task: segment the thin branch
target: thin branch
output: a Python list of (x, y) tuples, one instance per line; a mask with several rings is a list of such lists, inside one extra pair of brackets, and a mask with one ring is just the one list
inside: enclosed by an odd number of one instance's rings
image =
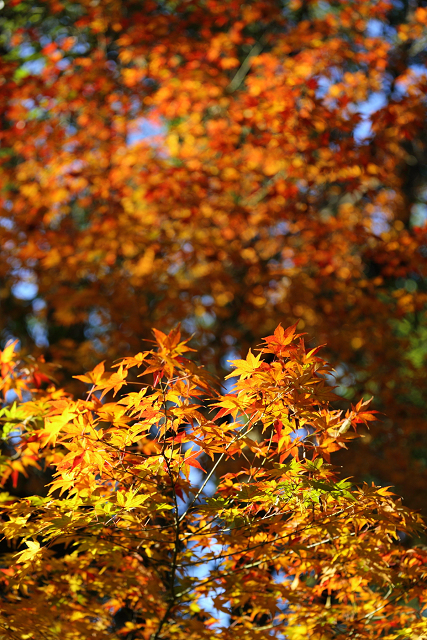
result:
[(228, 444), (225, 448), (225, 450), (220, 456), (207, 476), (205, 480), (185, 511), (180, 517), (179, 522), (180, 522), (185, 518), (192, 507), (196, 501), (202, 493), (205, 487), (214, 474), (218, 466), (224, 458), (228, 450), (231, 446), (251, 432), (255, 425), (252, 425), (249, 430), (248, 428), (243, 434), (239, 432), (239, 434), (231, 441)]
[[(174, 517), (175, 535), (174, 547), (172, 561), (172, 566), (170, 576), (170, 590), (169, 603), (162, 618), (159, 623), (156, 631), (152, 636), (152, 640), (160, 640), (162, 629), (168, 620), (171, 612), (176, 603), (177, 597), (175, 586), (175, 582), (178, 563), (178, 557), (180, 542), (180, 522), (178, 510), (178, 504), (175, 486), (175, 481), (171, 467), (171, 460), (168, 460), (164, 457), (168, 472), (172, 488), (173, 498), (175, 509)], [(167, 420), (168, 420), (165, 394), (162, 388), (164, 400), (165, 424), (167, 427)]]
[(249, 207), (257, 205), (267, 194), (270, 187), (274, 185), (278, 180), (285, 177), (285, 172), (282, 170), (280, 170), (269, 180), (253, 194), (244, 199), (240, 204), (245, 207)]
[[(233, 574), (247, 570), (268, 562), (269, 563), (283, 556), (283, 550), (281, 550), (275, 555), (268, 558), (264, 557), (256, 561), (243, 565), (243, 566), (226, 571), (219, 575), (208, 578), (197, 584), (190, 587), (177, 595), (177, 598), (180, 598), (193, 590), (195, 586), (199, 587), (210, 583), (222, 578), (227, 577)], [(300, 532), (297, 530), (275, 539), (270, 542), (265, 542), (255, 546), (258, 547), (264, 545), (270, 544), (279, 540), (283, 539)], [(334, 539), (329, 537), (307, 546), (306, 548), (312, 548), (330, 542)], [(348, 536), (357, 535), (352, 533)], [(294, 552), (293, 548), (288, 550)], [(252, 550), (256, 547), (253, 547), (249, 550)], [(229, 556), (235, 554), (228, 554)]]
[(252, 58), (260, 54), (267, 43), (264, 34), (255, 44), (242, 63), (240, 67), (231, 81), (227, 87), (227, 92), (232, 93), (238, 89), (242, 83), (249, 71), (251, 67), (252, 63)]
[(388, 602), (388, 599), (391, 594), (393, 590), (393, 586), (390, 586), (386, 595), (384, 599), (386, 602), (371, 612), (363, 616), (357, 620), (358, 622), (371, 617), (384, 608), (388, 605), (393, 603), (393, 601), (397, 596), (392, 600)]

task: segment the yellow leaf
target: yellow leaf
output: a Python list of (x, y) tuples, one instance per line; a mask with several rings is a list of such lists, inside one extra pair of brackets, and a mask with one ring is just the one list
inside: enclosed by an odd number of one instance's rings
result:
[(16, 340), (11, 343), (7, 345), (3, 351), (0, 351), (0, 362), (5, 363), (5, 364), (10, 362), (14, 356), (15, 348), (18, 342), (18, 340)]
[(28, 548), (14, 555), (14, 557), (18, 558), (16, 562), (22, 563), (27, 562), (33, 560), (36, 555), (41, 551), (40, 544), (36, 541), (26, 541), (27, 546)]
[(234, 360), (230, 361), (236, 368), (233, 372), (229, 374), (226, 378), (227, 379), (231, 377), (241, 376), (243, 379), (246, 378), (257, 369), (260, 364), (261, 354), (254, 356), (250, 349), (246, 359), (247, 360)]
[(51, 440), (54, 447), (58, 436), (63, 427), (71, 422), (77, 416), (76, 412), (67, 407), (61, 415), (52, 417), (53, 418), (47, 418), (45, 424), (44, 435), (49, 435), (45, 443), (48, 444)]

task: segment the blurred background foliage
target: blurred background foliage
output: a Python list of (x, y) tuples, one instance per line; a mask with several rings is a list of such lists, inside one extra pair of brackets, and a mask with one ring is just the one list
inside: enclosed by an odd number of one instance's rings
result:
[[(167, 331), (179, 322), (201, 350), (205, 365), (221, 377), (229, 367), (223, 354), (242, 354), (281, 322), (306, 331), (313, 345), (326, 343), (326, 355), (336, 367), (338, 391), (347, 401), (373, 395), (382, 420), (348, 452), (334, 459), (348, 475), (396, 487), (409, 506), (424, 510), (427, 481), (426, 357), (427, 353), (426, 283), (427, 141), (426, 110), (427, 2), (419, 1), (217, 0), (164, 2), (123, 0), (31, 1), (10, 0), (0, 8), (0, 133), (1, 329), (3, 344), (17, 337), (25, 352), (62, 365), (57, 375), (69, 391), (78, 388), (72, 377), (105, 358), (108, 362), (141, 350), (141, 340), (150, 338), (152, 325)], [(34, 493), (35, 476), (15, 490)]]

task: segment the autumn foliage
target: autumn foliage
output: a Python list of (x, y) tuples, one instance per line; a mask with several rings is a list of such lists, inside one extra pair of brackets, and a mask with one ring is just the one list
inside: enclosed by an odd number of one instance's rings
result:
[(352, 475), (395, 485), (411, 504), (424, 508), (427, 476), (425, 340), (426, 336), (426, 230), (424, 223), (426, 174), (426, 55), (427, 9), (424, 2), (285, 0), (166, 2), (122, 0), (11, 0), (1, 9), (0, 186), (2, 249), (0, 264), (3, 338), (19, 338), (28, 354), (44, 353), (47, 361), (61, 364), (63, 380), (104, 358), (111, 361), (137, 351), (153, 325), (166, 332), (182, 320), (187, 335), (195, 332), (202, 361), (222, 374), (222, 357), (230, 347), (242, 354), (280, 323), (298, 323), (326, 347), (347, 398), (375, 395), (376, 408), (387, 416), (350, 456), (339, 460)]
[[(1, 456), (4, 562), (1, 566), (1, 633), (11, 639), (145, 638), (149, 640), (243, 636), (329, 639), (423, 637), (425, 552), (413, 541), (424, 535), (418, 510), (426, 510), (427, 472), (427, 285), (427, 73), (427, 3), (423, 0), (164, 0), (10, 0), (0, 4), (0, 208)], [(311, 340), (323, 345), (329, 365), (319, 358)], [(153, 350), (140, 350), (155, 326)], [(235, 369), (222, 388), (217, 381), (229, 374), (229, 359)], [(304, 330), (310, 335), (307, 348), (296, 335)], [(333, 366), (337, 389), (331, 390)], [(405, 508), (393, 495), (403, 495)]]
[[(339, 477), (329, 462), (330, 453), (357, 437), (357, 428), (375, 417), (362, 400), (345, 412), (330, 407), (335, 395), (326, 379), (332, 368), (317, 355), (318, 349), (307, 348), (294, 326), (285, 330), (280, 326), (253, 353), (232, 362), (234, 386), (223, 392), (188, 355), (191, 350), (177, 328), (167, 335), (155, 330), (153, 349), (120, 360), (109, 373), (102, 363), (79, 379), (88, 391), (77, 399), (51, 385), (44, 391), (37, 386), (38, 367), (22, 361), (10, 346), (2, 353), (4, 390), (24, 391), (32, 397), (16, 404), (13, 427), (16, 457), (4, 463), (4, 471), (22, 471), (31, 463), (55, 470), (48, 495), (18, 499), (2, 493), (2, 534), (17, 547), (4, 557), (1, 572), (2, 606), (0, 616), (3, 638), (53, 639), (120, 638), (153, 640), (245, 637), (252, 638), (382, 638), (423, 637), (427, 624), (420, 614), (427, 604), (426, 551), (421, 548), (404, 549), (399, 539), (421, 532), (421, 518), (394, 499), (390, 489), (356, 485)], [(231, 467), (238, 459), (240, 471), (219, 473), (222, 464)]]

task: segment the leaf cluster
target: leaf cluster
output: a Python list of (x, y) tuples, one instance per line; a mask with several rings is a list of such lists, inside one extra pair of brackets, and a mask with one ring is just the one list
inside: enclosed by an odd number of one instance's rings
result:
[[(259, 638), (301, 637), (301, 632), (312, 638), (397, 637), (408, 629), (426, 629), (420, 615), (426, 602), (425, 571), (427, 556), (422, 548), (405, 549), (398, 543), (403, 531), (410, 536), (422, 530), (421, 518), (397, 501), (388, 489), (365, 485), (359, 487), (339, 478), (329, 459), (330, 452), (347, 445), (356, 436), (358, 426), (375, 418), (362, 400), (344, 413), (330, 407), (336, 396), (324, 377), (331, 367), (307, 346), (294, 325), (285, 330), (280, 326), (260, 345), (258, 354), (233, 361), (234, 388), (222, 394), (205, 371), (184, 356), (190, 349), (177, 328), (168, 334), (155, 330), (153, 349), (120, 359), (111, 373), (101, 364), (78, 379), (88, 386), (86, 397), (75, 398), (56, 390), (5, 410), (33, 416), (21, 425), (18, 459), (24, 467), (28, 448), (32, 450), (38, 462), (55, 470), (48, 495), (19, 499), (3, 492), (1, 530), (5, 539), (19, 547), (3, 556), (1, 573), (2, 597), (1, 624), (4, 638), (139, 638), (148, 640), (228, 638), (235, 634)], [(240, 459), (241, 470), (218, 475), (218, 465)], [(16, 367), (17, 354), (10, 349), (2, 354), (11, 367)]]

